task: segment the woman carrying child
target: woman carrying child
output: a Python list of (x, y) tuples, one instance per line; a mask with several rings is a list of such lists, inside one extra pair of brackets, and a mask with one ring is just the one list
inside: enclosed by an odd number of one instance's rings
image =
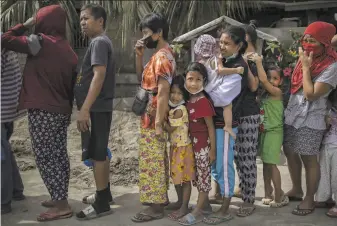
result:
[[(265, 198), (262, 200), (264, 205), (268, 205), (273, 208), (281, 207), (287, 205), (290, 199), (286, 196), (281, 188), (281, 177), (279, 169), (277, 167), (280, 161), (280, 155), (283, 142), (283, 112), (284, 110), (282, 96), (283, 96), (281, 87), (283, 80), (282, 70), (275, 65), (268, 65), (265, 72), (261, 56), (255, 53), (252, 54), (247, 56), (248, 59), (256, 63), (257, 71), (259, 79), (264, 90), (261, 96), (260, 119), (260, 124), (259, 150), (263, 164), (263, 174), (265, 189)], [(272, 196), (273, 188), (270, 182), (273, 182), (274, 188), (274, 197)], [(268, 74), (269, 80), (267, 77), (266, 70)]]
[(169, 124), (165, 123), (164, 128), (170, 134), (170, 172), (173, 183), (175, 186), (178, 198), (179, 209), (168, 216), (171, 220), (177, 220), (184, 216), (188, 213), (188, 206), (192, 189), (190, 181), (195, 180), (195, 162), (191, 139), (189, 136), (189, 126), (188, 113), (184, 101), (188, 99), (188, 94), (184, 87), (184, 78), (181, 76), (177, 76), (173, 78), (171, 86), (169, 104), (170, 108), (169, 115)]
[(204, 88), (207, 83), (207, 70), (201, 63), (193, 62), (187, 67), (185, 78), (185, 87), (189, 94), (189, 99), (187, 104), (187, 108), (189, 113), (189, 124), (190, 136), (192, 141), (196, 167), (196, 178), (193, 182), (193, 185), (197, 187), (199, 194), (197, 204), (193, 211), (179, 220), (179, 223), (183, 225), (191, 225), (202, 221), (203, 217), (202, 210), (209, 206), (208, 194), (211, 189), (211, 164), (215, 161), (216, 155), (215, 132), (215, 128), (213, 122), (213, 117), (215, 114), (211, 101), (207, 97)]
[(199, 63), (201, 63), (207, 68), (208, 74), (208, 83), (205, 88), (205, 90), (211, 98), (215, 107), (223, 107), (223, 113), (225, 125), (223, 130), (227, 131), (235, 140), (236, 136), (232, 129), (232, 102), (235, 97), (240, 94), (241, 86), (241, 75), (244, 71), (244, 67), (231, 68), (227, 68), (223, 67), (222, 63), (216, 56), (216, 42), (215, 38), (210, 35), (206, 34), (202, 35), (198, 38), (194, 47), (194, 52), (199, 60)]

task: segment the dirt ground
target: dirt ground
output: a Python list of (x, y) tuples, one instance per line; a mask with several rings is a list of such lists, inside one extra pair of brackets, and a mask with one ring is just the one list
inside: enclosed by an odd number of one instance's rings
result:
[[(137, 225), (129, 219), (142, 208), (143, 208), (139, 202), (138, 187), (135, 185), (137, 181), (138, 163), (137, 142), (138, 137), (139, 119), (131, 113), (114, 111), (109, 147), (113, 154), (113, 159), (111, 163), (111, 179), (113, 195), (117, 204), (111, 207), (116, 211), (113, 215), (87, 222), (80, 222), (73, 218), (59, 221), (44, 223), (41, 225), (58, 226), (56, 225), (73, 226), (80, 226), (85, 225), (92, 226), (96, 225), (105, 226), (116, 225), (120, 226)], [(48, 198), (48, 193), (42, 181), (38, 172), (35, 168), (28, 131), (28, 124), (26, 118), (22, 118), (15, 123), (15, 131), (12, 138), (12, 143), (22, 175), (24, 181), (26, 200), (12, 203), (13, 212), (9, 214), (2, 216), (1, 223), (5, 226), (24, 225), (31, 226), (40, 224), (36, 220), (36, 216), (45, 209), (40, 206), (40, 202)], [(291, 211), (299, 203), (292, 203), (288, 206), (281, 209), (271, 209), (262, 205), (261, 200), (263, 196), (262, 165), (258, 164), (258, 176), (256, 211), (252, 216), (245, 218), (236, 217), (226, 225), (236, 225), (287, 226), (285, 225), (296, 226), (337, 226), (337, 219), (331, 219), (325, 216), (326, 210), (318, 209), (312, 214), (306, 217), (292, 216)], [(81, 161), (81, 154), (80, 139), (74, 119), (76, 118), (76, 113), (69, 128), (68, 139), (68, 148), (71, 164), (71, 178), (69, 192), (70, 203), (74, 211), (79, 211), (86, 206), (81, 202), (82, 197), (95, 191), (94, 186), (92, 173), (90, 169), (83, 165)], [(283, 186), (284, 191), (290, 189), (291, 185), (288, 170), (286, 166), (280, 166)], [(150, 222), (143, 225), (155, 226), (160, 225), (166, 226), (177, 225), (177, 223), (165, 218), (159, 221)], [(231, 210), (234, 214), (241, 202), (239, 199), (234, 199), (232, 203)], [(196, 203), (197, 197), (197, 191), (194, 189), (192, 193), (191, 203)], [(170, 189), (169, 194), (170, 200), (174, 201), (176, 197), (174, 189)], [(215, 211), (219, 206), (213, 206)]]

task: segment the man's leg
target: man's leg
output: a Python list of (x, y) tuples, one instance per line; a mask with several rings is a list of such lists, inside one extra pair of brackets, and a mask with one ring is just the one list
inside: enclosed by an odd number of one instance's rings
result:
[(112, 116), (112, 112), (91, 112), (91, 126), (89, 148), (89, 157), (94, 161), (93, 170), (96, 186), (96, 190), (95, 199), (92, 205), (77, 214), (77, 218), (82, 219), (90, 217), (90, 215), (100, 216), (105, 215), (111, 213), (109, 201), (112, 198), (110, 190), (109, 183), (110, 162), (108, 158), (107, 152), (107, 148), (109, 139), (110, 128)]

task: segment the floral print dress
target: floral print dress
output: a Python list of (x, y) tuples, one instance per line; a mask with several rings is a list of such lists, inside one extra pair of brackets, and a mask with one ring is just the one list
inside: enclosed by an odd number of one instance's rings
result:
[[(181, 185), (182, 183), (189, 182), (195, 179), (195, 162), (193, 150), (191, 141), (189, 135), (189, 128), (188, 113), (186, 108), (183, 104), (169, 111), (169, 122), (172, 127), (177, 127), (170, 135), (170, 139), (171, 151), (170, 155), (171, 159), (171, 176), (172, 180), (175, 185)], [(183, 114), (181, 118), (174, 119), (174, 114), (177, 110), (181, 110)]]
[(192, 183), (197, 188), (199, 192), (209, 192), (211, 189), (211, 168), (209, 162), (210, 142), (207, 125), (204, 119), (206, 117), (211, 117), (215, 115), (214, 109), (210, 101), (205, 97), (200, 97), (197, 101), (193, 102), (188, 102), (187, 107), (189, 114), (189, 120), (190, 136), (192, 141), (195, 158), (196, 170), (196, 180)]
[(168, 197), (167, 192), (169, 185), (169, 164), (167, 152), (167, 139), (159, 139), (156, 137), (154, 124), (155, 118), (151, 115), (154, 115), (157, 108), (157, 98), (155, 94), (158, 90), (158, 81), (160, 77), (166, 80), (171, 84), (171, 82), (175, 73), (176, 64), (173, 55), (172, 50), (168, 47), (166, 47), (161, 49), (151, 57), (150, 61), (146, 65), (143, 72), (142, 87), (147, 90), (151, 90), (154, 95), (150, 95), (150, 100), (148, 104), (148, 109), (152, 109), (154, 114), (149, 114), (148, 111), (141, 117), (141, 127), (139, 143), (139, 183), (138, 183), (140, 195), (140, 202), (144, 204), (164, 204), (168, 203)]

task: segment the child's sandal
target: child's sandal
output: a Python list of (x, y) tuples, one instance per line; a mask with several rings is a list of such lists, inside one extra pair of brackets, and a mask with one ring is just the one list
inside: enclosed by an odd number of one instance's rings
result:
[(273, 200), (274, 199), (268, 198), (263, 198), (262, 201), (263, 205), (270, 205), (270, 204)]
[(289, 204), (289, 200), (288, 196), (284, 196), (283, 195), (282, 200), (281, 202), (276, 202), (274, 201), (270, 202), (269, 206), (272, 208), (278, 208), (283, 207)]

